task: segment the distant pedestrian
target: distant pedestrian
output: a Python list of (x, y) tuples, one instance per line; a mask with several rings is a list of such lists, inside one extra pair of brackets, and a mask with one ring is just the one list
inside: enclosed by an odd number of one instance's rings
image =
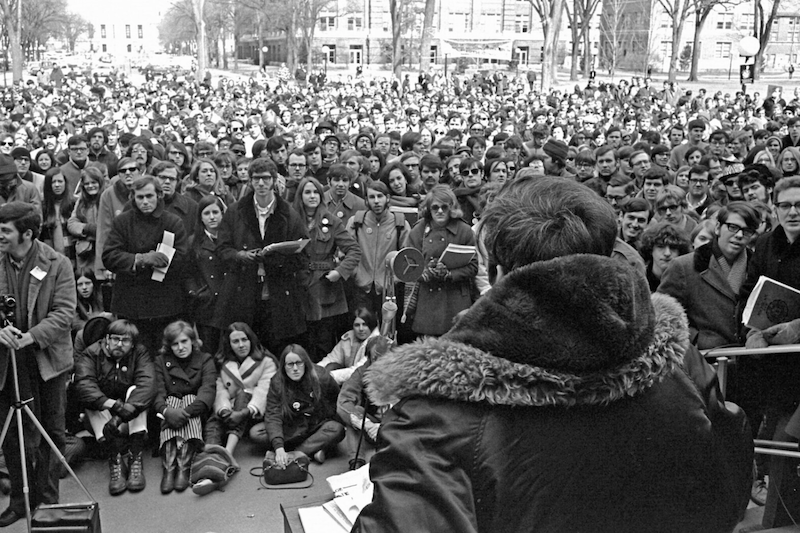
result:
[(789, 78), (790, 79), (792, 79), (794, 71), (795, 71), (793, 64), (790, 64), (788, 68)]

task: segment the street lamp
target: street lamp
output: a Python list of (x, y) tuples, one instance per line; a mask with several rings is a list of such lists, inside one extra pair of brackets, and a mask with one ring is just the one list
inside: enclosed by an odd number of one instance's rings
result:
[(324, 58), (324, 72), (327, 78), (327, 66), (329, 58), (330, 49), (327, 45), (322, 47), (322, 51)]
[(269, 51), (269, 47), (268, 46), (264, 46), (261, 48), (262, 58), (261, 64), (262, 68), (266, 66), (267, 61), (266, 60), (266, 55)]
[(745, 36), (740, 41), (738, 45), (739, 56), (746, 58), (740, 68), (740, 80), (742, 84), (742, 90), (746, 95), (746, 83), (754, 83), (755, 75), (756, 63), (754, 58), (752, 66), (747, 64), (748, 59), (757, 55), (760, 49), (760, 42), (755, 36)]

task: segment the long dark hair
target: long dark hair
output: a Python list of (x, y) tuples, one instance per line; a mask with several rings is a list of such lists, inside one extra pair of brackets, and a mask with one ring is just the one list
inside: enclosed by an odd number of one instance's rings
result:
[(223, 333), (223, 338), (220, 344), (219, 350), (215, 356), (215, 362), (219, 371), (226, 362), (231, 361), (238, 363), (238, 358), (230, 346), (230, 337), (233, 332), (243, 332), (249, 338), (251, 345), (251, 349), (248, 356), (256, 361), (260, 361), (266, 357), (270, 357), (274, 360), (274, 355), (262, 346), (258, 338), (249, 325), (243, 322), (234, 322), (229, 325)]
[(93, 316), (104, 311), (100, 287), (93, 268), (91, 267), (85, 267), (75, 270), (75, 279), (76, 283), (81, 277), (85, 277), (91, 281), (93, 286), (93, 292), (89, 299), (84, 299), (77, 295), (77, 313), (82, 320), (89, 320), (90, 314)]
[[(297, 344), (290, 344), (282, 351), (278, 366), (278, 371), (272, 379), (276, 380), (281, 392), (281, 415), (283, 420), (287, 420), (291, 419), (293, 412), (292, 405), (292, 400), (289, 395), (287, 389), (290, 388), (310, 389), (314, 404), (315, 411), (320, 406), (322, 399), (320, 381), (314, 364), (305, 349), (301, 346)], [(295, 382), (286, 375), (285, 363), (287, 356), (292, 353), (298, 355), (304, 364), (304, 373), (299, 382)]]
[[(56, 212), (56, 204), (60, 202), (59, 211), (65, 223), (71, 215), (74, 204), (74, 198), (68, 189), (69, 185), (59, 166), (48, 170), (45, 176), (43, 190), (43, 226), (52, 226), (55, 224)], [(65, 183), (64, 190), (61, 195), (55, 195), (52, 190), (52, 184), (53, 180), (56, 175), (62, 175)]]

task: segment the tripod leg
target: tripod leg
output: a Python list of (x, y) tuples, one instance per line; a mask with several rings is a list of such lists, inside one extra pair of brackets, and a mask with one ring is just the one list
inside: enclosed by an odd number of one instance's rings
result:
[(9, 427), (14, 416), (15, 409), (12, 405), (9, 409), (5, 422), (3, 426), (2, 432), (0, 432), (0, 449), (5, 441)]
[(91, 501), (95, 501), (91, 494), (81, 481), (68, 463), (66, 459), (50, 436), (49, 436), (44, 428), (31, 410), (28, 405), (24, 405), (23, 408), (30, 419), (41, 435), (49, 445), (51, 449), (73, 478)]
[[(23, 427), (22, 412), (18, 407), (16, 410), (16, 416), (20, 453), (21, 470), (23, 485), (23, 495), (28, 532), (32, 530), (32, 518), (30, 506), (30, 488), (28, 476), (27, 461), (25, 447), (25, 443)], [(24, 408), (30, 411), (26, 404)]]

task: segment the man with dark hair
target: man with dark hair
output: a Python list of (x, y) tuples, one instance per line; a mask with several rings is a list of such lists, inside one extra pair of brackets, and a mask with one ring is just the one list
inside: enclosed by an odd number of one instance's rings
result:
[(691, 148), (696, 146), (705, 150), (709, 145), (702, 140), (706, 127), (706, 123), (701, 119), (694, 119), (689, 122), (687, 127), (688, 131), (688, 142), (672, 148), (669, 164), (671, 171), (677, 171), (679, 167), (683, 165), (686, 152)]
[(444, 165), (439, 157), (432, 154), (426, 154), (420, 158), (420, 174), (424, 192), (427, 193), (434, 187), (440, 183), (440, 181), (444, 167)]
[(596, 176), (585, 181), (583, 184), (595, 191), (601, 196), (605, 196), (607, 187), (612, 178), (616, 175), (622, 175), (619, 171), (620, 164), (616, 154), (614, 148), (608, 145), (604, 145), (595, 150), (596, 170)]
[(111, 310), (117, 317), (129, 319), (137, 325), (143, 345), (153, 354), (161, 347), (164, 328), (183, 312), (183, 270), (188, 251), (188, 237), (182, 220), (176, 215), (165, 210), (161, 183), (153, 176), (144, 176), (133, 182), (131, 208), (113, 219), (110, 233), (104, 245), (102, 256), (103, 265), (116, 275)]
[(118, 157), (105, 146), (108, 141), (108, 135), (105, 129), (101, 127), (95, 127), (89, 131), (87, 136), (89, 144), (88, 161), (99, 163), (105, 166), (107, 176), (112, 177), (117, 174)]
[(186, 232), (187, 238), (193, 236), (197, 222), (197, 202), (178, 191), (179, 187), (178, 167), (173, 163), (169, 161), (160, 161), (153, 166), (152, 171), (152, 175), (157, 179), (160, 184), (163, 195), (165, 209), (181, 218)]
[(793, 146), (796, 147), (800, 147), (800, 116), (791, 116), (786, 123), (789, 132), (782, 138), (782, 149)]
[(370, 476), (375, 485), (374, 499), (360, 514), (352, 531), (520, 532), (535, 529), (552, 532), (594, 531), (599, 533), (653, 531), (730, 532), (746, 508), (753, 443), (746, 432), (743, 413), (721, 402), (714, 372), (686, 342), (687, 330), (680, 305), (667, 295), (651, 295), (645, 278), (632, 267), (611, 257), (618, 227), (613, 211), (600, 197), (579, 184), (561, 178), (525, 177), (508, 183), (482, 214), (482, 236), (498, 274), (496, 283), (442, 336), (400, 346), (371, 364), (364, 377), (372, 405), (391, 407), (382, 418), (380, 436), (384, 446), (371, 460)]
[(269, 156), (272, 161), (276, 166), (279, 174), (286, 177), (287, 173), (286, 164), (288, 156), (288, 150), (285, 140), (280, 136), (273, 136), (266, 140), (266, 149)]
[(293, 201), (298, 187), (301, 180), (309, 174), (308, 156), (302, 148), (298, 148), (289, 153), (286, 166), (288, 174), (285, 180), (285, 189), (282, 195), (289, 203)]
[(619, 224), (620, 228), (619, 235), (624, 242), (634, 247), (638, 246), (639, 238), (649, 222), (652, 211), (649, 202), (643, 198), (631, 198), (621, 204), (619, 211)]
[(134, 492), (144, 490), (146, 483), (143, 470), (142, 457), (147, 435), (147, 411), (154, 401), (156, 394), (155, 372), (152, 357), (146, 348), (140, 341), (137, 327), (127, 320), (117, 320), (109, 324), (102, 338), (84, 349), (77, 357), (75, 372), (75, 390), (97, 441), (106, 444), (109, 450), (109, 493), (116, 496), (127, 490)]
[(738, 185), (743, 197), (745, 201), (751, 202), (760, 201), (771, 207), (772, 205), (772, 194), (773, 184), (766, 168), (763, 172), (749, 166), (746, 170), (738, 175)]
[(301, 218), (284, 199), (274, 193), (274, 185), (278, 175), (276, 166), (270, 159), (256, 159), (249, 165), (250, 188), (241, 199), (226, 211), (218, 231), (218, 254), (228, 267), (215, 318), (217, 328), (224, 329), (232, 322), (243, 321), (252, 325), (254, 330), (272, 353), (279, 353), (286, 344), (301, 340), (306, 331), (305, 292), (308, 258), (306, 252), (284, 254), (266, 251), (267, 246), (274, 243), (299, 240), (307, 237), (307, 231)]
[(67, 183), (67, 194), (73, 194), (81, 180), (81, 172), (88, 163), (88, 152), (89, 150), (88, 143), (85, 137), (81, 135), (73, 135), (67, 140), (68, 147), (67, 151), (69, 157), (68, 161), (61, 165), (60, 170)]
[[(27, 403), (62, 454), (65, 448), (65, 411), (67, 378), (73, 363), (73, 351), (70, 332), (76, 309), (76, 288), (70, 260), (37, 239), (41, 222), (40, 212), (32, 205), (20, 202), (10, 202), (0, 207), (0, 294), (16, 298), (15, 321), (0, 328), (0, 413), (7, 413), (15, 400), (14, 379), (8, 348), (16, 350), (21, 399)], [(39, 504), (56, 504), (59, 499), (59, 460), (28, 417), (22, 415), (31, 510)], [(9, 506), (0, 516), (0, 527), (8, 526), (26, 515), (22, 478), (19, 436), (15, 428), (9, 428), (3, 447), (11, 483)]]

